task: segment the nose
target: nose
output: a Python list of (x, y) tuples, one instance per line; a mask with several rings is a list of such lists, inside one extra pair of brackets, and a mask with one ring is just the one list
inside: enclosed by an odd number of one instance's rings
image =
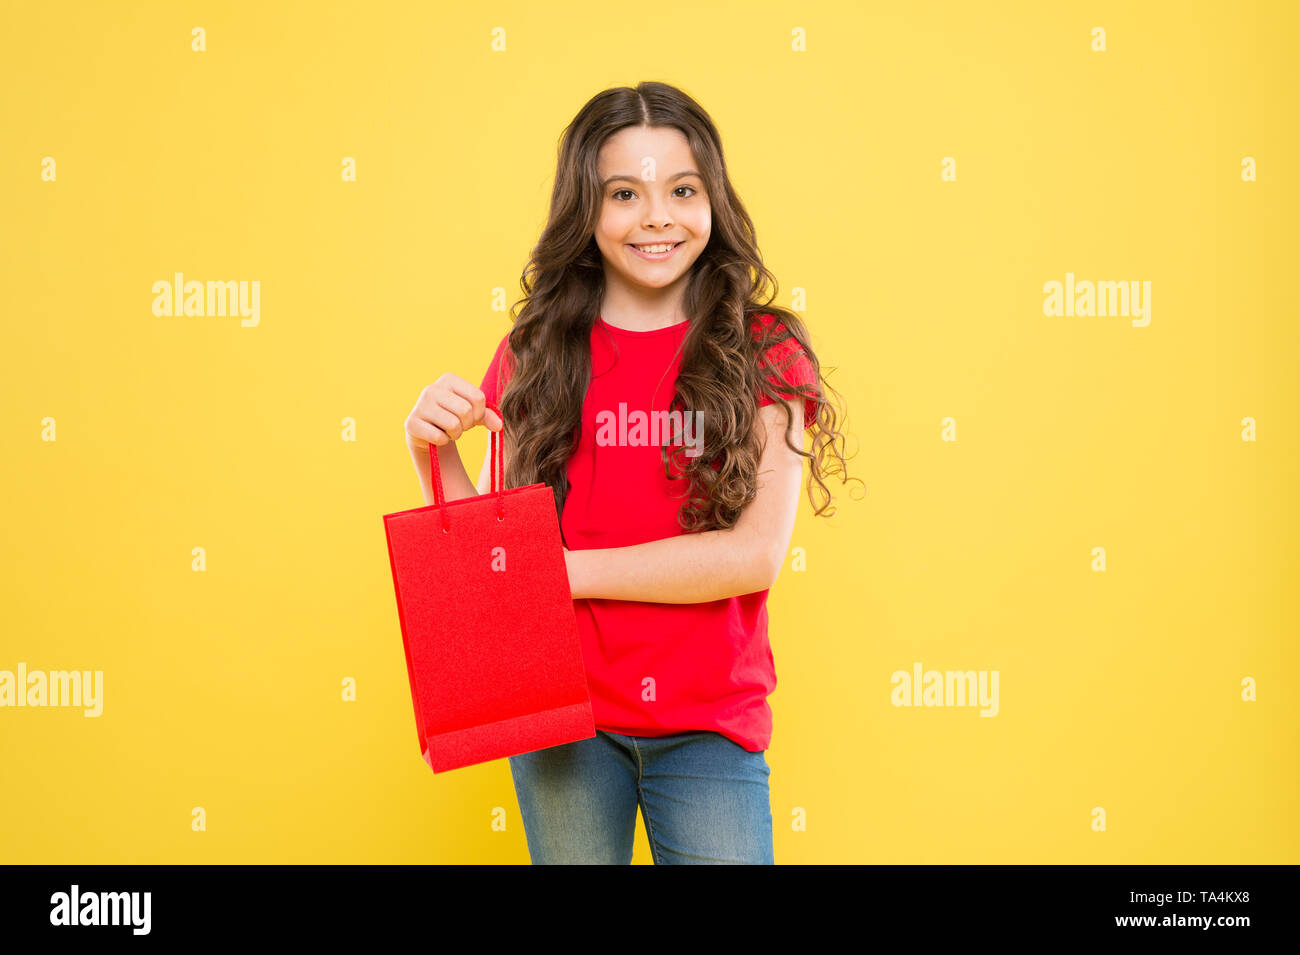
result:
[(648, 228), (659, 228), (665, 230), (672, 227), (673, 223), (671, 218), (662, 199), (655, 197), (650, 202), (646, 218), (643, 224)]

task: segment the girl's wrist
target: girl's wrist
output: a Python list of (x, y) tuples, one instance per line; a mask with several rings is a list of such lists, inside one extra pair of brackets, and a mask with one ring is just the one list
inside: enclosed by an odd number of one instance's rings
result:
[(563, 547), (563, 552), (571, 595), (571, 599), (582, 599), (582, 582), (580, 578), (582, 560), (578, 553)]

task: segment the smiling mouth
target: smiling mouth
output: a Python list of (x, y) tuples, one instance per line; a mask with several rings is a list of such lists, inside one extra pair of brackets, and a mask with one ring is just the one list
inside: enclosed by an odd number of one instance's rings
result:
[[(683, 244), (685, 239), (671, 244), (666, 242), (646, 244), (645, 246), (631, 244), (627, 246), (638, 253), (641, 257), (653, 260), (667, 259)], [(658, 249), (661, 251), (651, 252), (645, 251), (649, 248)]]

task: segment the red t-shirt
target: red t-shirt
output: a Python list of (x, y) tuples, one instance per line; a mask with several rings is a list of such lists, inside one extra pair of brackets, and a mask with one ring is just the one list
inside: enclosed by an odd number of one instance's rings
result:
[[(574, 604), (596, 727), (612, 733), (654, 737), (705, 729), (720, 733), (751, 752), (769, 748), (773, 717), (766, 698), (776, 687), (774, 661), (767, 636), (766, 590), (705, 603), (677, 604), (599, 599), (575, 599)], [(672, 400), (688, 321), (648, 332), (619, 329), (598, 318), (591, 333), (592, 378), (583, 406), (580, 444), (566, 465), (569, 486), (560, 522), (570, 550), (623, 547), (680, 535), (677, 516), (688, 480), (666, 478), (657, 440), (646, 440), (648, 429), (636, 429), (637, 412), (667, 411)], [(770, 383), (785, 397), (798, 397), (783, 385), (817, 384), (815, 372), (797, 341), (791, 338), (769, 348), (763, 359)], [(509, 376), (501, 371), (509, 335), (499, 343), (480, 388), (496, 404)], [(813, 424), (816, 402), (807, 398), (804, 428)], [(774, 318), (765, 313), (753, 322), (756, 334)], [(759, 406), (772, 402), (761, 393), (755, 397)]]

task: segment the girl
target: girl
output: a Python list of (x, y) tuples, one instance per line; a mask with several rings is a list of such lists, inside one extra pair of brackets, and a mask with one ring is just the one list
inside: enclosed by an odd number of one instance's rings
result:
[[(729, 181), (718, 132), (702, 107), (672, 85), (648, 82), (601, 92), (586, 104), (563, 134), (548, 221), (521, 280), (524, 297), (479, 386), (449, 373), (424, 390), (406, 422), (407, 440), (427, 503), (433, 501), (427, 446), (435, 445), (448, 501), (489, 492), (490, 463), (486, 456), (476, 488), (470, 482), (454, 442), (476, 424), (503, 431), (506, 488), (542, 482), (554, 490), (597, 732), (594, 738), (509, 759), (533, 863), (629, 863), (639, 806), (655, 863), (773, 863), (767, 750), (773, 725), (767, 697), (777, 685), (764, 604), (790, 545), (805, 458), (825, 500), (814, 511), (821, 515), (830, 499), (821, 472), (845, 474), (842, 440), (806, 330), (796, 315), (770, 304), (777, 284), (758, 254), (752, 223)], [(795, 421), (813, 432), (811, 452), (792, 441)], [(829, 471), (822, 461), (829, 449), (839, 466)]]

